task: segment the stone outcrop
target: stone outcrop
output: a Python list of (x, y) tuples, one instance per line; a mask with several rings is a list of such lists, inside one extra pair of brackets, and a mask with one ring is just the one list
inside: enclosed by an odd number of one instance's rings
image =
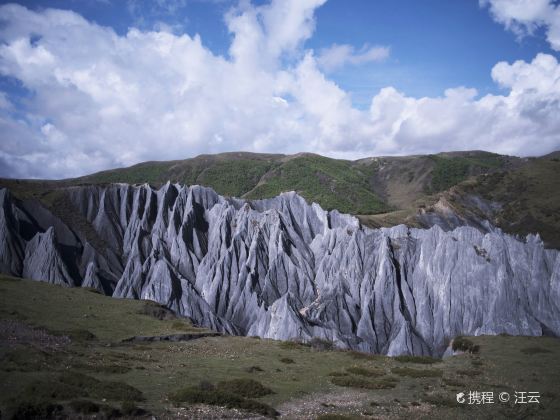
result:
[(522, 240), (505, 234), (487, 223), (484, 230), (464, 225), (445, 231), (436, 225), (428, 229), (413, 229), (402, 225), (391, 228), (371, 229), (363, 227), (355, 217), (327, 211), (292, 192), (270, 199), (250, 202), (220, 196), (210, 189), (198, 186), (187, 187), (168, 183), (157, 191), (148, 185), (134, 186), (123, 184), (67, 187), (61, 192), (80, 218), (86, 221), (95, 235), (95, 247), (82, 230), (58, 218), (39, 203), (15, 200), (6, 189), (0, 190), (0, 272), (68, 286), (92, 287), (113, 297), (155, 300), (200, 325), (225, 333), (251, 335), (279, 339), (309, 339), (317, 337), (333, 341), (340, 347), (387, 354), (442, 354), (453, 336), (464, 334), (560, 335), (560, 251), (545, 249), (539, 237), (530, 235)]

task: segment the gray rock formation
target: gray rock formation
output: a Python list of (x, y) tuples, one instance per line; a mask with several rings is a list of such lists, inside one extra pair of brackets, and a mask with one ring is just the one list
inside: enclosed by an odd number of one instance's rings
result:
[(218, 196), (213, 190), (198, 186), (187, 187), (168, 183), (157, 191), (147, 185), (137, 186), (118, 184), (105, 187), (85, 186), (64, 188), (63, 193), (75, 212), (90, 228), (79, 228), (59, 219), (37, 202), (22, 202), (0, 189), (0, 271), (68, 286), (92, 287), (115, 297), (154, 300), (206, 327), (231, 334), (244, 334), (279, 339), (308, 339), (318, 337), (333, 341), (340, 347), (387, 354), (443, 354), (451, 338), (461, 334), (560, 335), (560, 251), (545, 249), (539, 237), (531, 235), (522, 240), (507, 235), (487, 224), (485, 231), (467, 225), (446, 232), (437, 226), (427, 229), (412, 229), (402, 225), (391, 228), (375, 229), (363, 228), (355, 217), (325, 211), (292, 192), (271, 199), (250, 202)]

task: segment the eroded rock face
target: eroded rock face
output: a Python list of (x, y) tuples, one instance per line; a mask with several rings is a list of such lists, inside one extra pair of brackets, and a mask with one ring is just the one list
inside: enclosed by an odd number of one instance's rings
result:
[[(272, 199), (250, 202), (218, 196), (212, 189), (168, 184), (157, 191), (148, 186), (117, 184), (106, 187), (86, 186), (66, 188), (65, 194), (80, 216), (90, 224), (105, 247), (94, 247), (78, 229), (66, 225), (37, 203), (15, 201), (6, 190), (0, 190), (0, 271), (64, 285), (93, 287), (114, 297), (150, 299), (161, 303), (201, 325), (224, 332), (280, 339), (307, 339), (319, 337), (333, 341), (340, 347), (390, 354), (443, 354), (450, 338), (462, 334), (560, 335), (560, 252), (546, 249), (538, 236), (528, 236), (523, 242), (494, 228), (485, 233), (473, 227), (459, 227), (447, 232), (436, 226), (425, 230), (401, 226), (373, 230), (361, 226), (356, 218), (310, 204), (293, 192)], [(51, 220), (53, 227), (46, 228), (44, 220)]]

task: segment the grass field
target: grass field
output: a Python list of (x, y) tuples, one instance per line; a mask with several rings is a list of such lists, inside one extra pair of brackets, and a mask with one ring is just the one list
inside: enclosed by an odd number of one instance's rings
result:
[(258, 199), (263, 198), (274, 197), (282, 192), (294, 190), (311, 202), (317, 202), (325, 209), (331, 210), (336, 209), (343, 213), (368, 214), (386, 212), (391, 208), (385, 203), (369, 188), (367, 172), (352, 165), (350, 161), (337, 160), (315, 155), (304, 155), (289, 160), (276, 168), (259, 182), (257, 186), (243, 196)]
[(489, 153), (479, 153), (473, 156), (463, 155), (465, 156), (457, 156), (441, 154), (427, 156), (435, 163), (432, 172), (431, 183), (426, 186), (426, 191), (431, 193), (444, 191), (457, 184), (464, 181), (471, 176), (504, 168), (506, 161), (502, 156)]
[[(282, 415), (291, 418), (556, 418), (560, 408), (560, 343), (558, 339), (547, 337), (472, 337), (472, 341), (481, 347), (478, 354), (457, 356), (443, 361), (426, 358), (393, 358), (339, 350), (319, 351), (329, 346), (314, 346), (247, 337), (206, 337), (184, 342), (122, 342), (128, 337), (188, 333), (204, 335), (206, 331), (195, 327), (186, 321), (161, 315), (157, 306), (150, 302), (114, 299), (82, 289), (69, 289), (31, 281), (0, 277), (0, 408), (2, 416), (59, 414), (110, 417), (120, 416), (140, 417), (150, 412), (160, 418), (250, 417), (250, 411), (261, 416)], [(540, 404), (497, 403), (490, 405), (461, 405), (455, 401), (456, 393), (470, 391), (501, 392), (528, 391), (541, 393)]]
[(478, 194), (488, 199), (502, 204), (502, 208), (497, 214), (494, 223), (508, 233), (525, 235), (538, 232), (549, 247), (560, 248), (560, 158), (544, 157), (542, 158), (530, 159), (523, 165), (511, 171), (480, 176), (473, 180), (460, 185), (459, 191), (469, 194)]

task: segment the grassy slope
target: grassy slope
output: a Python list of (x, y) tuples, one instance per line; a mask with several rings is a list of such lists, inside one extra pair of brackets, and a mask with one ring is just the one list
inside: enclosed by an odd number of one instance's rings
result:
[(222, 195), (243, 197), (255, 199), (273, 197), (284, 191), (295, 190), (308, 200), (317, 202), (327, 209), (337, 209), (342, 212), (356, 214), (377, 214), (410, 207), (417, 199), (446, 189), (474, 175), (503, 168), (509, 158), (483, 152), (460, 152), (445, 154), (396, 158), (363, 159), (359, 161), (338, 160), (307, 153), (289, 156), (247, 153), (227, 153), (215, 155), (204, 155), (181, 161), (159, 162), (147, 162), (127, 168), (106, 171), (77, 179), (72, 182), (102, 183), (113, 182), (142, 183), (147, 182), (158, 185), (168, 181), (209, 186)]
[(131, 167), (105, 171), (80, 178), (60, 181), (28, 181), (0, 180), (0, 185), (6, 186), (26, 199), (29, 195), (42, 196), (44, 192), (59, 187), (78, 184), (123, 182), (130, 183), (150, 183), (157, 186), (169, 181), (191, 185), (198, 184), (211, 187), (222, 195), (244, 197), (252, 199), (273, 197), (284, 191), (295, 190), (310, 201), (315, 201), (327, 209), (337, 209), (342, 212), (356, 214), (379, 214), (398, 209), (408, 209), (419, 199), (447, 188), (473, 175), (503, 167), (506, 159), (500, 156), (481, 152), (460, 153), (396, 158), (376, 158), (357, 161), (338, 160), (311, 154), (302, 154), (290, 156), (244, 153), (229, 153), (214, 155), (204, 155), (181, 161), (157, 162), (145, 162)]
[(524, 235), (534, 232), (540, 232), (548, 246), (560, 248), (560, 157), (554, 154), (536, 159), (522, 159), (483, 152), (457, 152), (420, 156), (371, 158), (354, 161), (337, 160), (310, 154), (302, 154), (290, 156), (243, 153), (230, 153), (215, 155), (204, 155), (182, 161), (160, 162), (147, 162), (132, 167), (102, 172), (78, 179), (55, 181), (24, 181), (0, 179), (0, 186), (8, 187), (19, 199), (40, 199), (52, 212), (77, 229), (85, 232), (89, 241), (102, 247), (102, 243), (88, 224), (71, 209), (58, 189), (65, 186), (86, 183), (128, 182), (133, 183), (149, 182), (157, 186), (167, 181), (210, 186), (220, 194), (254, 199), (273, 197), (284, 191), (295, 190), (309, 201), (317, 202), (324, 208), (359, 215), (363, 223), (371, 227), (392, 226), (402, 223), (417, 226), (416, 214), (419, 208), (428, 207), (436, 203), (440, 194), (450, 187), (460, 194), (478, 194), (505, 206), (493, 222), (508, 232)]
[(158, 186), (168, 181), (183, 183), (189, 185), (197, 184), (212, 187), (220, 194), (228, 196), (240, 196), (254, 187), (266, 172), (276, 165), (281, 155), (274, 155), (243, 153), (227, 153), (215, 155), (202, 155), (195, 158), (179, 161), (157, 162), (146, 162), (126, 168), (104, 171), (77, 179), (72, 181), (91, 183), (110, 183), (114, 182), (141, 183), (147, 182)]
[(126, 168), (102, 172), (78, 179), (75, 181), (97, 183), (118, 182), (139, 183), (148, 182), (157, 185), (168, 181), (184, 183), (189, 185), (197, 184), (211, 187), (221, 195), (243, 197), (254, 199), (274, 197), (284, 191), (297, 191), (308, 200), (317, 202), (327, 209), (337, 209), (342, 212), (357, 213), (377, 213), (386, 211), (390, 208), (368, 187), (368, 172), (354, 167), (350, 161), (337, 160), (308, 154), (290, 156), (243, 153), (227, 153), (216, 155), (204, 155), (183, 161), (161, 162), (149, 162)]
[(503, 208), (498, 212), (495, 223), (507, 232), (524, 235), (531, 232), (539, 232), (545, 242), (550, 246), (560, 249), (560, 158), (552, 156), (528, 159), (525, 164), (511, 171), (492, 174), (485, 176), (480, 176), (471, 182), (463, 183), (459, 188), (461, 192), (478, 194), (490, 200), (503, 203)]
[[(196, 385), (202, 380), (214, 383), (235, 378), (255, 379), (275, 392), (258, 399), (294, 416), (324, 413), (383, 416), (398, 418), (409, 416), (424, 416), (428, 418), (480, 418), (502, 416), (517, 417), (523, 412), (538, 414), (539, 418), (553, 418), (560, 408), (560, 391), (557, 379), (560, 372), (560, 347), (557, 339), (516, 337), (477, 337), (472, 340), (481, 346), (480, 356), (463, 355), (432, 364), (403, 363), (389, 357), (360, 355), (352, 352), (332, 351), (318, 352), (304, 346), (244, 337), (214, 337), (179, 343), (123, 344), (120, 339), (133, 335), (161, 334), (193, 329), (186, 323), (174, 321), (161, 321), (138, 313), (144, 302), (113, 299), (79, 289), (68, 289), (35, 282), (0, 277), (0, 319), (17, 319), (30, 325), (58, 331), (89, 330), (99, 338), (93, 341), (82, 341), (78, 335), (71, 344), (57, 350), (39, 349), (24, 343), (8, 345), (0, 340), (0, 408), (4, 414), (9, 398), (32, 399), (27, 387), (38, 380), (55, 388), (57, 376), (64, 372), (68, 375), (85, 374), (102, 381), (111, 381), (132, 386), (141, 391), (145, 398), (139, 405), (155, 414), (172, 417), (179, 412), (166, 397), (181, 388)], [(503, 404), (481, 407), (459, 407), (453, 398), (459, 390), (502, 391), (539, 391), (543, 396), (540, 405), (518, 406)], [(365, 390), (333, 385), (333, 372), (338, 373), (339, 383), (362, 384), (395, 384), (395, 388)], [(121, 403), (117, 396), (102, 403), (118, 407)], [(58, 402), (66, 404), (69, 398), (57, 398)], [(337, 402), (350, 397), (351, 404)]]
[(471, 176), (475, 174), (488, 172), (498, 170), (504, 168), (506, 164), (506, 160), (502, 156), (489, 153), (480, 153), (471, 156), (467, 154), (458, 156), (441, 154), (439, 155), (431, 155), (428, 157), (434, 161), (434, 167), (432, 171), (432, 177), (430, 185), (425, 186), (428, 192), (439, 192), (444, 191), (457, 184), (464, 181)]
[(385, 212), (390, 208), (369, 188), (368, 179), (372, 168), (359, 168), (354, 166), (348, 161), (332, 159), (316, 155), (302, 155), (288, 160), (267, 174), (256, 187), (246, 194), (246, 198), (263, 198), (272, 197), (284, 191), (294, 190), (299, 193), (310, 202), (317, 202), (324, 208), (329, 210), (336, 209), (344, 213), (363, 214)]

